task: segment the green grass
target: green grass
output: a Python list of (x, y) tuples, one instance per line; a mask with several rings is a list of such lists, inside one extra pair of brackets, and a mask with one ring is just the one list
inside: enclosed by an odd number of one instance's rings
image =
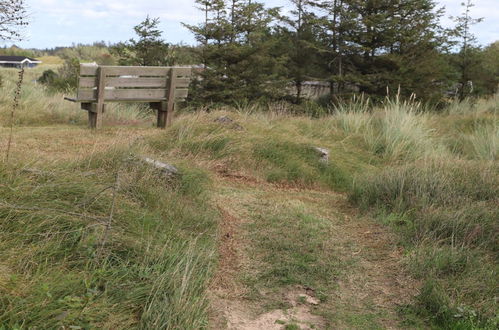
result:
[(414, 275), (424, 280), (425, 286), (431, 286), (431, 290), (423, 290), (419, 296), (418, 311), (424, 316), (442, 326), (452, 324), (459, 325), (462, 320), (453, 316), (459, 308), (472, 309), (477, 316), (475, 322), (486, 324), (496, 317), (495, 289), (499, 284), (495, 275), (497, 268), (494, 256), (499, 245), (497, 239), (499, 211), (498, 204), (499, 188), (499, 172), (496, 164), (483, 164), (475, 162), (462, 161), (457, 163), (445, 162), (417, 163), (401, 167), (387, 169), (364, 177), (357, 180), (351, 196), (352, 201), (362, 207), (373, 207), (381, 214), (381, 218), (400, 232), (404, 243), (412, 250), (408, 264)]
[(306, 213), (298, 207), (291, 207), (287, 210), (268, 215), (254, 210), (257, 216), (254, 222), (250, 225), (249, 232), (253, 242), (252, 246), (253, 254), (259, 260), (255, 263), (262, 264), (256, 276), (248, 280), (263, 284), (268, 288), (273, 289), (284, 286), (300, 285), (313, 288), (320, 292), (326, 292), (327, 286), (333, 284), (334, 274), (338, 274), (340, 260), (335, 256), (334, 250), (323, 247), (323, 242), (327, 240), (328, 232), (331, 228), (327, 219), (321, 219)]
[[(455, 103), (440, 113), (425, 112), (419, 103), (394, 99), (376, 107), (364, 99), (325, 110), (307, 102), (308, 114), (282, 103), (263, 108), (250, 104), (208, 113), (181, 113), (170, 130), (147, 135), (132, 147), (113, 135), (113, 127), (87, 137), (81, 131), (76, 138), (71, 131), (86, 125), (86, 114), (74, 104), (63, 101), (63, 94), (53, 94), (33, 82), (47, 66), (27, 71), (19, 108), (15, 118), (14, 144), (11, 163), (0, 166), (0, 328), (58, 327), (137, 328), (204, 328), (208, 323), (206, 289), (216, 267), (216, 223), (219, 216), (210, 197), (214, 190), (209, 181), (217, 173), (234, 174), (290, 188), (348, 192), (352, 204), (396, 232), (406, 253), (403, 263), (423, 285), (415, 303), (404, 309), (405, 317), (412, 326), (462, 329), (493, 328), (497, 326), (497, 240), (498, 224), (498, 95), (490, 99)], [(249, 235), (252, 262), (259, 267), (244, 279), (258, 298), (258, 288), (276, 290), (294, 285), (313, 287), (324, 302), (335, 288), (335, 278), (348, 268), (332, 247), (329, 221), (313, 209), (314, 204), (276, 201), (270, 191), (260, 202), (252, 201), (248, 207), (255, 221), (245, 227)], [(153, 114), (142, 106), (114, 104), (107, 109), (105, 125), (153, 126)], [(177, 180), (164, 180), (137, 160), (144, 154), (175, 161), (184, 174)], [(16, 71), (1, 69), (2, 83), (0, 98), (0, 124), (8, 128)], [(348, 313), (341, 317), (353, 327), (375, 326), (380, 315)], [(53, 146), (42, 139), (38, 127), (64, 125)], [(75, 162), (61, 154), (79, 156), (69, 149), (82, 143), (98, 150)], [(214, 122), (221, 115), (230, 115), (243, 129)], [(315, 147), (330, 149), (329, 163), (321, 163)], [(108, 235), (104, 228), (114, 202), (116, 206)], [(92, 141), (108, 141), (110, 145), (97, 147)], [(118, 172), (119, 188), (112, 194)], [(329, 315), (332, 324), (339, 315)]]
[[(197, 329), (207, 325), (207, 307), (206, 288), (216, 261), (214, 236), (218, 214), (206, 204), (205, 190), (210, 183), (202, 171), (185, 167), (181, 179), (166, 180), (140, 163), (129, 159), (130, 152), (118, 149), (101, 153), (84, 162), (63, 164), (30, 172), (22, 164), (0, 168), (2, 183), (0, 187), (0, 249), (2, 256), (0, 271), (0, 324), (9, 328), (28, 328), (42, 325), (47, 328), (78, 326), (83, 327), (165, 329), (182, 328)], [(106, 225), (114, 202), (115, 208), (111, 225), (106, 236)], [(115, 173), (119, 173), (119, 187), (114, 195)]]
[[(188, 157), (205, 157), (226, 163), (229, 170), (251, 173), (269, 182), (302, 187), (318, 187), (349, 192), (352, 203), (373, 214), (400, 234), (401, 243), (409, 250), (405, 261), (415, 277), (427, 276), (424, 283), (438, 283), (432, 294), (422, 291), (413, 309), (420, 319), (437, 326), (452, 324), (466, 328), (467, 323), (458, 317), (446, 317), (461, 309), (471, 309), (477, 316), (473, 322), (486, 326), (495, 319), (496, 276), (497, 230), (499, 186), (497, 160), (498, 105), (496, 99), (481, 101), (472, 106), (437, 114), (425, 112), (419, 104), (399, 101), (388, 101), (380, 108), (369, 108), (364, 100), (355, 106), (338, 108), (335, 115), (318, 120), (252, 112), (248, 114), (235, 113), (230, 115), (246, 128), (242, 133), (212, 123), (217, 114), (198, 116), (198, 123), (179, 122), (167, 135), (172, 144), (160, 150), (179, 150)], [(257, 277), (252, 277), (255, 283), (266, 283), (269, 287), (296, 284), (311, 285), (325, 281), (314, 267), (319, 251), (298, 244), (289, 246), (288, 242), (307, 241), (313, 246), (315, 234), (319, 241), (327, 239), (316, 232), (313, 226), (298, 214), (288, 209), (289, 214), (263, 215), (250, 231), (261, 245), (255, 244), (261, 262), (265, 265)], [(314, 149), (317, 145), (331, 149), (331, 159), (328, 165), (319, 162)], [(444, 318), (431, 306), (435, 295), (442, 298), (442, 308), (447, 311)]]

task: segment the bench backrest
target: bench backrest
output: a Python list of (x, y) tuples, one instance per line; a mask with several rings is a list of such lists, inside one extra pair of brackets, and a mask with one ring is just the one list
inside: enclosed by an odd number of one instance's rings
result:
[(80, 66), (80, 73), (77, 94), (78, 101), (92, 103), (100, 99), (105, 102), (116, 101), (157, 102), (169, 100), (177, 101), (185, 99), (188, 95), (188, 88), (191, 80), (192, 72), (192, 68), (178, 67), (139, 67), (83, 65)]

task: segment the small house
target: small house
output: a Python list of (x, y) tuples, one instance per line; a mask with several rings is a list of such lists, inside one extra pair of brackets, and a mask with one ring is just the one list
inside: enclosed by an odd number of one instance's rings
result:
[(0, 67), (13, 68), (22, 68), (20, 67), (28, 68), (32, 68), (37, 66), (37, 65), (42, 63), (41, 61), (31, 58), (24, 56), (10, 56), (0, 55)]

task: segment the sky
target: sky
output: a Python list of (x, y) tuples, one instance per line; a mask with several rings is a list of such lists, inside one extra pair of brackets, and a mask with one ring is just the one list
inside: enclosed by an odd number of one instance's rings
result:
[[(52, 48), (58, 46), (69, 46), (75, 43), (91, 43), (95, 41), (115, 42), (128, 40), (134, 36), (133, 27), (142, 21), (147, 15), (160, 18), (164, 39), (171, 43), (179, 43), (194, 44), (193, 35), (180, 23), (195, 24), (202, 21), (202, 15), (194, 6), (194, 0), (26, 0), (28, 7), (30, 24), (25, 31), (26, 40), (15, 44), (24, 48)], [(477, 38), (480, 44), (485, 45), (499, 39), (499, 0), (475, 0), (475, 6), (472, 11), (472, 17), (482, 17), (486, 20), (472, 29)], [(458, 16), (461, 11), (460, 4), (463, 0), (438, 0), (439, 5), (446, 7), (446, 16), (443, 20), (443, 25), (452, 26), (452, 21), (446, 17), (450, 15)], [(289, 7), (289, 0), (259, 0), (269, 6)], [(10, 44), (4, 42), (1, 46)]]

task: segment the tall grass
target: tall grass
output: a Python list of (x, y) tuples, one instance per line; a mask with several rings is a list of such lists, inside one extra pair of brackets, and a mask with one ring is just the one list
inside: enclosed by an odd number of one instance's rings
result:
[(363, 95), (360, 97), (355, 97), (349, 102), (342, 102), (334, 106), (334, 116), (337, 123), (338, 127), (348, 134), (358, 134), (367, 129), (371, 124), (372, 117), (370, 114), (372, 109), (370, 100)]
[[(416, 101), (396, 98), (375, 106), (363, 98), (322, 111), (308, 105), (312, 115), (308, 115), (285, 103), (266, 106), (241, 103), (236, 111), (226, 108), (218, 111), (181, 114), (171, 128), (150, 138), (131, 153), (139, 154), (143, 150), (182, 159), (187, 165), (180, 180), (165, 180), (140, 165), (124, 146), (121, 151), (108, 151), (76, 164), (61, 164), (36, 171), (24, 171), (22, 163), (10, 169), (1, 166), (0, 251), (4, 257), (0, 262), (0, 322), (9, 327), (27, 327), (43, 324), (49, 327), (80, 325), (91, 327), (201, 328), (206, 325), (206, 285), (214, 264), (213, 232), (216, 216), (204, 194), (208, 179), (203, 172), (193, 168), (193, 163), (223, 175), (248, 176), (274, 183), (303, 187), (349, 191), (352, 203), (373, 214), (400, 234), (401, 243), (407, 248), (407, 266), (423, 283), (423, 287), (411, 311), (440, 327), (491, 328), (496, 324), (497, 270), (498, 166), (497, 96), (487, 100), (456, 104), (441, 113), (430, 112)], [(31, 82), (24, 87), (17, 125), (85, 124), (85, 113), (63, 99), (61, 94), (50, 95), (42, 87)], [(100, 221), (108, 216), (112, 197), (113, 174), (118, 167), (123, 168), (117, 201), (118, 209), (102, 262), (93, 261), (104, 229)], [(109, 123), (151, 124), (151, 114), (139, 106), (113, 105), (107, 109)], [(294, 283), (307, 282), (302, 274), (288, 273), (279, 278)], [(330, 149), (329, 163), (321, 162), (315, 147)], [(0, 120), (6, 117), (7, 93), (0, 94)], [(13, 81), (7, 70), (2, 72), (6, 90), (13, 89)], [(222, 115), (229, 115), (239, 126), (215, 122)], [(289, 257), (299, 264), (301, 257), (292, 248)], [(268, 218), (269, 226), (286, 219)], [(268, 255), (270, 264), (280, 256)], [(281, 248), (277, 239), (272, 248)]]
[[(209, 183), (204, 173), (196, 169), (182, 168), (182, 178), (168, 179), (130, 156), (143, 148), (136, 146), (131, 148), (114, 149), (103, 152), (77, 163), (66, 163), (28, 171), (22, 163), (8, 168), (0, 164), (0, 255), (0, 324), (8, 328), (29, 328), (33, 327), (56, 328), (60, 327), (171, 329), (201, 328), (206, 326), (208, 301), (206, 295), (206, 289), (215, 261), (215, 248), (214, 241), (217, 212), (208, 206), (204, 191)], [(107, 240), (102, 239), (112, 202), (116, 197), (116, 206)], [(114, 184), (115, 171), (120, 171), (120, 184), (115, 198), (110, 187)]]
[[(26, 69), (26, 77), (22, 89), (19, 105), (14, 124), (17, 126), (39, 126), (69, 124), (72, 125), (86, 125), (87, 121), (87, 112), (80, 109), (79, 104), (65, 101), (62, 93), (50, 91), (44, 86), (35, 81), (41, 75), (41, 71), (48, 66), (43, 66), (35, 69)], [(153, 119), (153, 111), (147, 110), (143, 105), (131, 103), (126, 104), (108, 103), (106, 107), (105, 121), (107, 125), (122, 124), (145, 124), (152, 125)], [(11, 97), (14, 93), (16, 86), (16, 79), (17, 71), (14, 69), (0, 69), (0, 72), (3, 77), (3, 82), (2, 93), (0, 93), (0, 125), (7, 125), (9, 114), (9, 106), (12, 102)], [(75, 95), (65, 95), (72, 97)]]

